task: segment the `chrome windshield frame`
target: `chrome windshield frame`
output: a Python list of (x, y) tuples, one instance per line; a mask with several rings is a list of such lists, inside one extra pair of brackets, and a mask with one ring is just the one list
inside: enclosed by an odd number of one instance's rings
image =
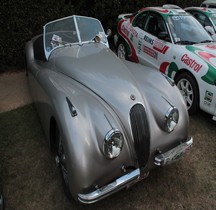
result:
[[(71, 16), (70, 16), (62, 18), (52, 21), (49, 22), (43, 26), (43, 47), (45, 55), (46, 60), (49, 60), (49, 58), (52, 52), (56, 49), (61, 48), (67, 46), (80, 45), (80, 46), (84, 44), (84, 43), (88, 43), (92, 41), (90, 40), (82, 41), (79, 28), (79, 25), (77, 21), (77, 18), (84, 18), (93, 20), (98, 21), (100, 29), (102, 30), (97, 32), (100, 33), (100, 32), (104, 33), (105, 40), (104, 44), (109, 47), (107, 39), (105, 35), (105, 33), (103, 27), (101, 23), (98, 19), (90, 17), (85, 16), (81, 16), (73, 15)], [(75, 42), (65, 42), (64, 44), (54, 47), (56, 48), (51, 48), (47, 46), (46, 39), (47, 34), (48, 34), (47, 30), (47, 26), (54, 23), (59, 22), (63, 20), (70, 19), (70, 18), (73, 19), (74, 27), (77, 38), (77, 41)], [(48, 32), (51, 33), (53, 32)], [(94, 38), (93, 36), (92, 38)]]
[(73, 17), (75, 25), (75, 26), (77, 33), (79, 44), (82, 45), (82, 43), (79, 30), (76, 17), (75, 14)]

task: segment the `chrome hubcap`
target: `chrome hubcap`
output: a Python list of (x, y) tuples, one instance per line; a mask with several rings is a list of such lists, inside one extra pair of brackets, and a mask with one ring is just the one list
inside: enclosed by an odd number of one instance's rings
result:
[(190, 109), (193, 103), (194, 98), (194, 94), (192, 86), (190, 82), (186, 79), (182, 79), (178, 82), (177, 86), (179, 89), (183, 97), (187, 107), (187, 109)]

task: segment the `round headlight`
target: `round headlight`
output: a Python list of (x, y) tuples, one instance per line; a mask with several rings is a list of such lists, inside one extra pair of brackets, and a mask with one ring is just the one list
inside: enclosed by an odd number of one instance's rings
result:
[(104, 140), (104, 144), (103, 148), (105, 156), (109, 158), (110, 159), (116, 158), (120, 153), (122, 149), (123, 145), (123, 136), (121, 132), (117, 129), (111, 129), (106, 135)]
[(170, 107), (167, 112), (165, 116), (165, 121), (167, 132), (172, 132), (176, 126), (178, 122), (179, 118), (179, 112), (177, 108), (175, 107)]

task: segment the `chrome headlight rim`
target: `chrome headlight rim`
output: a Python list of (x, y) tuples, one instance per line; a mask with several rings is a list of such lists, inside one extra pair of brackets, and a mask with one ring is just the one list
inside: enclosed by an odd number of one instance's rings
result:
[(168, 133), (172, 132), (174, 130), (178, 123), (179, 119), (179, 111), (176, 107), (172, 106), (173, 107), (170, 107), (167, 111), (165, 115), (165, 126), (166, 126), (165, 128)]
[(103, 151), (104, 155), (109, 159), (113, 159), (119, 156), (122, 150), (123, 146), (124, 140), (122, 132), (115, 128), (114, 128), (107, 132), (107, 133), (104, 138)]

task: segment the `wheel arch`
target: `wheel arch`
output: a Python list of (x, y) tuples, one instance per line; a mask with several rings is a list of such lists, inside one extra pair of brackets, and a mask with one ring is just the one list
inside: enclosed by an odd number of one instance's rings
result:
[(120, 35), (118, 37), (117, 46), (119, 42), (122, 41), (126, 42), (124, 38)]
[(118, 47), (121, 42), (126, 44), (126, 47), (127, 53), (128, 55), (128, 51), (130, 47), (129, 45), (124, 38), (120, 35), (119, 35), (116, 45), (116, 52), (118, 52)]
[(189, 70), (185, 69), (179, 69), (181, 70), (177, 71), (173, 79), (174, 79), (175, 82), (176, 80), (180, 74), (185, 73), (189, 74), (194, 80), (196, 83), (198, 89), (199, 95), (200, 98), (200, 91), (198, 83), (196, 78)]
[(120, 35), (117, 42), (116, 47), (116, 52), (118, 55), (118, 48), (120, 43), (124, 43), (125, 44), (126, 56), (126, 60), (129, 60), (133, 62), (138, 63), (139, 61), (139, 60), (137, 56), (135, 48), (131, 42), (129, 42), (131, 41), (124, 38)]
[(197, 79), (194, 75), (195, 74), (193, 74), (187, 69), (180, 69), (175, 75), (173, 79), (174, 79), (175, 83), (176, 83), (177, 78), (184, 73), (189, 75), (194, 81), (198, 92), (198, 100), (197, 98), (198, 104), (198, 110), (200, 107), (200, 89), (198, 84)]

